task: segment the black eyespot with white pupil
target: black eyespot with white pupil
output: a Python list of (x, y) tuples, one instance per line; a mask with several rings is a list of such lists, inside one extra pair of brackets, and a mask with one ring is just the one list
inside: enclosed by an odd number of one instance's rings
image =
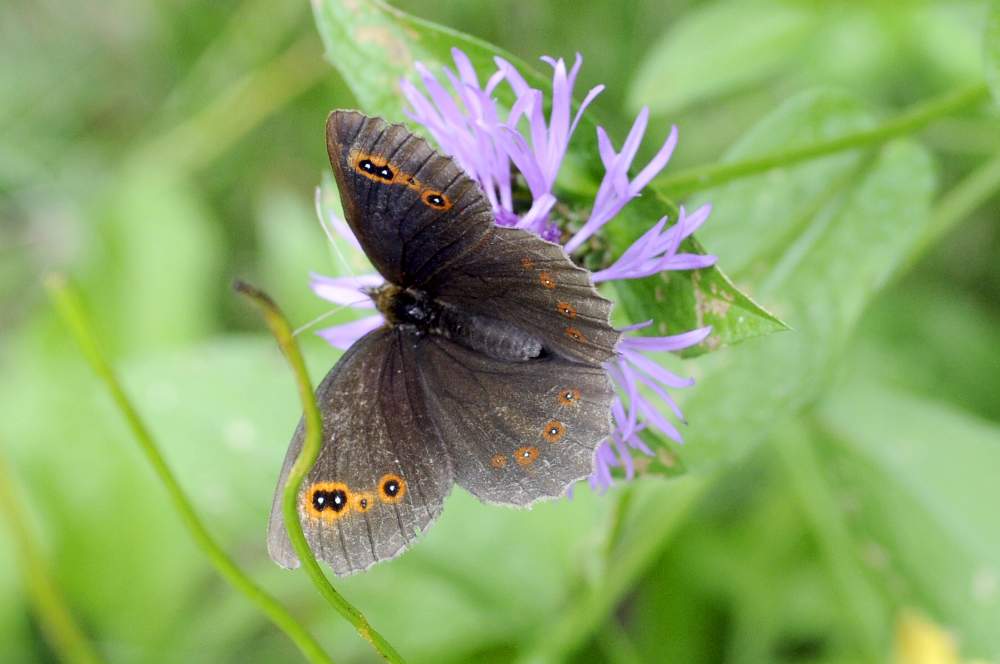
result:
[(423, 200), (428, 206), (441, 209), (445, 209), (449, 207), (449, 202), (446, 197), (442, 193), (434, 191), (426, 191), (422, 197)]
[(323, 511), (327, 509), (331, 509), (335, 512), (341, 512), (347, 505), (347, 496), (346, 492), (340, 489), (335, 489), (331, 491), (321, 490), (317, 490), (313, 493), (312, 500), (314, 508), (318, 511)]
[(396, 496), (400, 490), (400, 485), (398, 481), (394, 479), (389, 479), (384, 482), (382, 486), (382, 490), (385, 495), (391, 498)]
[(364, 159), (359, 162), (359, 167), (363, 170), (370, 173), (375, 171), (375, 167), (373, 162), (368, 159)]
[(394, 176), (393, 171), (386, 166), (383, 166), (378, 169), (377, 174), (382, 178), (386, 180), (392, 180)]

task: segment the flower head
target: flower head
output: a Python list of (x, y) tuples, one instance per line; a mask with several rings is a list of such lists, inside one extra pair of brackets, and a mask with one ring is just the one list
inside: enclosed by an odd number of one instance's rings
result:
[[(545, 93), (530, 86), (512, 64), (496, 57), (497, 70), (482, 85), (466, 54), (453, 48), (454, 69), (443, 68), (448, 88), (426, 66), (416, 65), (424, 91), (405, 79), (400, 84), (410, 106), (406, 114), (429, 131), (443, 152), (452, 155), (461, 167), (482, 186), (498, 225), (527, 229), (552, 242), (562, 242), (564, 230), (552, 214), (558, 200), (555, 184), (570, 142), (586, 109), (604, 87), (591, 88), (573, 114), (573, 88), (583, 60), (578, 53), (571, 68), (562, 59), (542, 58), (553, 69), (549, 116), (545, 117)], [(669, 336), (624, 336), (617, 348), (617, 357), (605, 366), (619, 389), (612, 406), (614, 431), (597, 449), (591, 486), (604, 490), (612, 484), (612, 467), (623, 467), (627, 478), (634, 476), (633, 451), (653, 455), (639, 433), (648, 429), (681, 443), (681, 433), (663, 412), (669, 410), (683, 423), (683, 415), (668, 391), (693, 385), (693, 381), (674, 374), (649, 357), (648, 353), (677, 351), (700, 343), (711, 332), (708, 327)], [(563, 244), (568, 254), (578, 250), (608, 223), (666, 166), (678, 140), (675, 126), (652, 159), (630, 179), (634, 161), (648, 125), (649, 113), (644, 107), (618, 151), (603, 128), (597, 127), (598, 150), (605, 172), (585, 221)], [(705, 268), (715, 263), (714, 256), (678, 252), (682, 242), (706, 221), (711, 207), (704, 206), (689, 214), (682, 207), (677, 221), (668, 228), (666, 216), (651, 223), (651, 227), (612, 264), (593, 273), (594, 283), (645, 277), (666, 271)], [(336, 303), (371, 309), (370, 301), (357, 305), (359, 291), (382, 282), (376, 274), (338, 279), (313, 275), (312, 288), (319, 296)], [(343, 349), (382, 322), (380, 314), (318, 331), (332, 344)], [(492, 96), (502, 83), (509, 87), (515, 101), (508, 113), (503, 111)], [(324, 225), (356, 245), (347, 225), (335, 217), (323, 219)], [(527, 190), (531, 205), (515, 207), (515, 194)], [(650, 325), (651, 320), (622, 330), (633, 331)]]

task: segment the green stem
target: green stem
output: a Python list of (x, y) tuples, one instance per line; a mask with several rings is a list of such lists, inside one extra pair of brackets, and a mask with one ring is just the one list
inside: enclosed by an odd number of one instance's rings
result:
[(967, 175), (939, 198), (932, 212), (931, 222), (924, 230), (915, 249), (909, 254), (906, 264), (895, 273), (901, 276), (938, 241), (956, 225), (973, 213), (1000, 189), (1000, 154), (997, 154)]
[(122, 412), (140, 447), (166, 490), (175, 509), (194, 539), (222, 576), (262, 610), (298, 647), (310, 662), (332, 664), (331, 660), (318, 643), (289, 612), (242, 571), (217, 543), (197, 515), (192, 505), (169, 468), (150, 432), (127, 396), (112, 369), (101, 352), (94, 333), (78, 294), (61, 276), (51, 275), (46, 279), (46, 287), (58, 312), (70, 328), (94, 371), (104, 383), (118, 408)]
[(570, 660), (572, 654), (587, 642), (601, 627), (626, 594), (661, 555), (687, 514), (710, 484), (709, 476), (688, 476), (671, 482), (670, 494), (661, 501), (656, 495), (649, 510), (641, 510), (633, 521), (642, 524), (641, 533), (618, 545), (619, 556), (607, 564), (605, 573), (599, 584), (583, 589), (580, 596), (571, 602), (555, 623), (541, 631), (539, 639), (521, 660), (522, 664), (540, 664)]
[(805, 520), (817, 543), (820, 557), (829, 571), (845, 622), (851, 625), (864, 650), (863, 661), (874, 663), (883, 660), (883, 646), (880, 637), (884, 628), (875, 591), (855, 562), (855, 553), (850, 532), (823, 471), (823, 465), (814, 448), (813, 437), (800, 426), (794, 426), (786, 432), (775, 437), (771, 448), (801, 508)]
[(74, 621), (65, 600), (48, 571), (36, 546), (20, 505), (15, 496), (10, 476), (2, 459), (0, 459), (0, 509), (7, 517), (24, 573), (24, 580), (40, 621), (41, 627), (53, 649), (61, 660), (75, 664), (95, 664), (101, 661), (80, 627)]
[(318, 50), (314, 39), (310, 36), (296, 42), (270, 62), (235, 82), (199, 111), (170, 130), (140, 146), (132, 156), (137, 168), (156, 162), (158, 170), (163, 170), (165, 164), (180, 172), (201, 168), (259, 124), (277, 109), (318, 82), (330, 70)]
[(958, 89), (913, 107), (895, 118), (871, 129), (859, 131), (832, 139), (771, 154), (731, 163), (718, 163), (692, 168), (654, 180), (655, 188), (671, 197), (678, 197), (709, 188), (734, 180), (756, 175), (774, 168), (812, 159), (847, 150), (885, 142), (891, 139), (912, 133), (933, 121), (979, 102), (989, 94), (985, 84), (980, 83)]
[(301, 19), (307, 7), (307, 3), (275, 3), (271, 0), (243, 0), (228, 15), (225, 25), (221, 27), (212, 39), (159, 106), (158, 111), (159, 118), (169, 118), (190, 110), (196, 99), (222, 81), (233, 78), (234, 73), (250, 68), (261, 54), (271, 54)]
[(614, 550), (620, 539), (625, 520), (632, 503), (635, 493), (635, 483), (629, 482), (624, 484), (612, 509), (606, 533), (602, 554), (602, 561), (605, 566), (612, 560)]
[(606, 660), (611, 664), (641, 664), (642, 660), (624, 627), (615, 616), (611, 616), (606, 622), (603, 628), (596, 636), (597, 646), (605, 656)]
[(291, 543), (311, 580), (320, 593), (376, 650), (387, 662), (402, 663), (402, 658), (395, 650), (368, 622), (362, 613), (345, 599), (330, 583), (317, 562), (304, 535), (298, 513), (298, 497), (306, 476), (318, 457), (321, 445), (322, 422), (306, 367), (290, 325), (271, 298), (261, 291), (238, 280), (233, 287), (258, 306), (285, 356), (295, 376), (304, 412), (305, 432), (301, 452), (289, 472), (282, 499), (283, 518)]

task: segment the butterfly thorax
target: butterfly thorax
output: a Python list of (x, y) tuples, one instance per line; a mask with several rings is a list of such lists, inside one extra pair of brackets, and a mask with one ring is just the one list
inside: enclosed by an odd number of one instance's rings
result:
[(408, 328), (420, 335), (426, 334), (443, 336), (468, 348), (501, 360), (521, 362), (539, 358), (545, 355), (545, 350), (540, 340), (515, 324), (499, 319), (470, 313), (450, 304), (436, 300), (427, 293), (417, 289), (404, 289), (389, 282), (370, 292), (372, 300), (389, 325)]

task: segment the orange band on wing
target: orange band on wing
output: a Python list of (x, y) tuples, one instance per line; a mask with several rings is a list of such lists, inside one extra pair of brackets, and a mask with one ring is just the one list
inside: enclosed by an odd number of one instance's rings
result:
[(348, 156), (349, 165), (354, 172), (380, 184), (389, 184), (402, 185), (419, 193), (422, 201), (427, 206), (438, 210), (445, 211), (451, 208), (453, 204), (452, 200), (442, 192), (425, 186), (411, 174), (401, 170), (382, 156), (353, 149)]

